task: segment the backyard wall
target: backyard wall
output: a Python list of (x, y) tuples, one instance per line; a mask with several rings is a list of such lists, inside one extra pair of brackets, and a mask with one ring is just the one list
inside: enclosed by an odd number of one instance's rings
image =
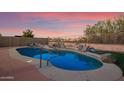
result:
[[(124, 52), (124, 45), (114, 44), (97, 44), (91, 43), (86, 45), (97, 49), (104, 50), (112, 51), (119, 52)], [(76, 46), (79, 46), (74, 43), (66, 42), (65, 43), (64, 42), (65, 46), (70, 48), (70, 47), (74, 49), (76, 49)], [(49, 44), (54, 44), (56, 42), (49, 42)]]
[(48, 44), (48, 38), (32, 38), (18, 37), (0, 37), (0, 47), (4, 47), (15, 46), (25, 46), (35, 42), (36, 43), (44, 44)]
[(104, 50), (112, 51), (119, 52), (124, 52), (124, 45), (114, 44), (87, 44), (91, 47), (93, 47), (97, 49)]

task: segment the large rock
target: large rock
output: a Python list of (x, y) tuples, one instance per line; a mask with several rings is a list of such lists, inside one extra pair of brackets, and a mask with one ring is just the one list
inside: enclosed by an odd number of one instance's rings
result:
[(103, 54), (101, 58), (102, 61), (106, 63), (115, 63), (116, 61), (116, 59), (112, 57), (112, 54), (110, 53), (105, 53), (107, 54)]

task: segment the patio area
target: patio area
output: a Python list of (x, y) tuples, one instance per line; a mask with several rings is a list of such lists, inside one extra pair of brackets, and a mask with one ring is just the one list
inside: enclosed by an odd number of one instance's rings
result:
[[(4, 55), (8, 54), (8, 57), (12, 60), (10, 61), (12, 65), (11, 68), (14, 71), (12, 72), (17, 72), (14, 75), (15, 78), (16, 76), (15, 80), (48, 80), (67, 81), (71, 81), (71, 80), (75, 81), (79, 80), (78, 81), (88, 80), (86, 81), (101, 80), (123, 80), (123, 77), (121, 78), (122, 73), (118, 67), (114, 64), (110, 64), (102, 63), (105, 65), (100, 68), (92, 71), (78, 71), (80, 72), (74, 71), (69, 71), (60, 69), (55, 67), (51, 64), (47, 67), (46, 66), (45, 61), (43, 61), (43, 67), (41, 68), (39, 68), (39, 60), (24, 56), (20, 55), (16, 50), (17, 47), (16, 47), (8, 49), (8, 48), (1, 49), (2, 52), (6, 51), (6, 54), (3, 55), (5, 59), (6, 57)], [(10, 71), (12, 70), (8, 70), (8, 72)], [(19, 69), (20, 67), (20, 71)]]
[(14, 81), (12, 80), (16, 81), (14, 80), (28, 81), (33, 80), (37, 81), (38, 80), (43, 81), (41, 80), (46, 81), (47, 79), (47, 81), (51, 79), (49, 79), (38, 71), (36, 67), (33, 65), (19, 60), (15, 59), (10, 56), (9, 51), (10, 48), (6, 47), (8, 48), (0, 48), (0, 81), (6, 80), (5, 81), (9, 80), (10, 82), (10, 80)]

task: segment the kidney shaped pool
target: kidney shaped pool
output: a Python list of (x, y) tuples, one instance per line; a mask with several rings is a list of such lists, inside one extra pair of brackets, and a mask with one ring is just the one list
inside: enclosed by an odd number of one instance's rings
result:
[[(49, 60), (53, 66), (54, 65), (56, 67), (67, 70), (79, 71), (88, 70), (93, 70), (99, 68), (103, 65), (100, 61), (94, 58), (81, 54), (77, 53), (77, 52), (61, 50), (57, 51), (59, 50), (54, 50), (48, 51), (44, 49), (42, 51), (42, 59), (45, 60)], [(16, 49), (20, 54), (26, 56), (31, 57), (36, 59), (40, 59), (40, 49), (38, 48), (19, 48), (17, 49)]]

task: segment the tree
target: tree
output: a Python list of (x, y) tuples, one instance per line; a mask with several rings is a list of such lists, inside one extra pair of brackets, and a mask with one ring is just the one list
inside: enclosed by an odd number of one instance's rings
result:
[(25, 29), (27, 30), (23, 31), (23, 37), (28, 37), (33, 38), (34, 37), (33, 32), (33, 31), (29, 29)]
[(64, 39), (60, 38), (54, 38), (54, 43), (55, 41), (54, 46), (59, 47), (65, 47), (64, 43)]
[(1, 32), (0, 34), (0, 38), (2, 36)]
[(86, 28), (85, 33), (86, 37), (90, 40), (94, 34), (94, 26), (87, 25)]
[(120, 16), (116, 18), (115, 17), (116, 22), (115, 26), (116, 24), (116, 30), (121, 31), (119, 32), (124, 32), (124, 16), (120, 15), (122, 16)]
[(87, 43), (87, 39), (84, 37), (79, 37), (79, 38), (74, 40), (75, 43), (78, 44), (83, 43)]
[(89, 42), (104, 43), (112, 43), (110, 44), (115, 43), (120, 43), (120, 44), (124, 43), (124, 36), (123, 38), (124, 32), (124, 15), (120, 15), (122, 16), (119, 16), (115, 18), (112, 20), (108, 19), (110, 20), (107, 20), (99, 21), (94, 25), (93, 26), (87, 25), (84, 32), (86, 37), (87, 39), (88, 37)]

